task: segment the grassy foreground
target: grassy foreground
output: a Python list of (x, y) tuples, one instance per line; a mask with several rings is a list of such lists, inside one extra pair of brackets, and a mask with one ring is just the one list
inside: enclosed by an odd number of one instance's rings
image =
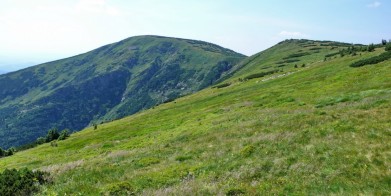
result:
[[(225, 82), (231, 85), (220, 88), (209, 88), (197, 93), (116, 121), (99, 125), (97, 130), (89, 128), (74, 134), (67, 140), (58, 142), (58, 148), (45, 144), (0, 160), (0, 169), (26, 167), (50, 172), (54, 179), (54, 184), (43, 187), (42, 194), (71, 194), (91, 195), (115, 193), (126, 194), (165, 195), (268, 194), (364, 194), (391, 195), (391, 60), (358, 68), (348, 67), (352, 62), (380, 54), (385, 49), (379, 48), (375, 52), (343, 57), (337, 56), (324, 60), (324, 55), (332, 52), (331, 47), (323, 46), (316, 42), (306, 47), (298, 42), (285, 42), (253, 57), (230, 79)], [(245, 81), (239, 79), (249, 75), (279, 68), (277, 73)], [(280, 59), (299, 52), (308, 54), (295, 58), (301, 60), (281, 66)], [(294, 64), (300, 65), (294, 69)]]

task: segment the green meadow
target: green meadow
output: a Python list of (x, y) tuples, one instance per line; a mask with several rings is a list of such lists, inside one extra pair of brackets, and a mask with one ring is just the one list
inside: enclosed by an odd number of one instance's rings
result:
[(348, 66), (356, 61), (379, 55), (384, 52), (384, 47), (379, 47), (373, 52), (360, 51), (355, 54), (339, 55), (329, 55), (351, 46), (332, 42), (323, 42), (304, 40), (288, 40), (242, 61), (228, 77), (218, 85), (115, 121), (100, 123), (96, 129), (89, 127), (72, 135), (66, 140), (57, 142), (57, 147), (46, 144), (0, 159), (0, 171), (9, 168), (28, 168), (50, 172), (53, 183), (40, 187), (42, 195), (234, 195), (391, 195), (391, 60), (355, 68)]

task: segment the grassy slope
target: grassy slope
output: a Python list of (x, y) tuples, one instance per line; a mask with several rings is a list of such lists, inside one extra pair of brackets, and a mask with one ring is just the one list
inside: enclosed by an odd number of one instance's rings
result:
[(164, 101), (195, 92), (215, 83), (227, 71), (246, 56), (210, 43), (192, 40), (155, 36), (136, 36), (72, 57), (35, 66), (0, 76), (0, 147), (6, 148), (22, 145), (36, 140), (39, 136), (43, 136), (50, 129), (54, 127), (61, 129), (79, 130), (90, 124), (120, 118), (154, 106)]
[[(243, 192), (249, 194), (266, 192), (270, 194), (292, 193), (323, 194), (337, 193), (342, 194), (390, 194), (391, 140), (390, 102), (391, 98), (390, 61), (358, 68), (347, 67), (351, 62), (381, 53), (383, 49), (356, 56), (338, 57), (321, 63), (325, 54), (330, 53), (329, 49), (301, 58), (307, 64), (305, 68), (294, 69), (291, 63), (284, 71), (292, 73), (282, 77), (283, 72), (262, 78), (241, 82), (236, 79), (261, 70), (266, 66), (274, 66), (275, 62), (288, 55), (304, 48), (295, 42), (278, 45), (265, 52), (275, 50), (274, 57), (252, 64), (253, 68), (245, 71), (241, 70), (230, 80), (231, 86), (219, 89), (209, 88), (197, 93), (117, 121), (101, 125), (95, 130), (88, 128), (71, 136), (68, 140), (59, 142), (57, 147), (51, 147), (47, 144), (0, 160), (0, 169), (26, 167), (50, 171), (55, 178), (55, 184), (45, 187), (43, 192), (50, 192), (93, 195), (106, 190), (113, 185), (124, 181), (129, 182), (134, 190), (142, 194), (169, 194), (173, 193), (190, 194), (213, 194)], [(272, 79), (261, 81), (274, 76), (281, 76)]]

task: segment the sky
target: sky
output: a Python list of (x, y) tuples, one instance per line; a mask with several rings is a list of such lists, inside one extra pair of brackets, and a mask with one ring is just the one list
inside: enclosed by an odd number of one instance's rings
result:
[(365, 44), (381, 42), (381, 39), (391, 39), (391, 26), (389, 22), (391, 6), (391, 1), (385, 0), (269, 0), (119, 0), (0, 0), (0, 72), (12, 71), (33, 65), (72, 56), (89, 51), (104, 45), (137, 35), (158, 35), (201, 40), (214, 43), (246, 55), (252, 55), (266, 49), (283, 40), (292, 38), (299, 39), (328, 40)]

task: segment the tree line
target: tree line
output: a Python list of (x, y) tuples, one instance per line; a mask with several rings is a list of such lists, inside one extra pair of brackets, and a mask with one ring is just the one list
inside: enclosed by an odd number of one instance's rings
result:
[(70, 129), (65, 129), (60, 132), (59, 132), (57, 128), (54, 128), (50, 129), (46, 135), (47, 136), (37, 138), (37, 140), (31, 143), (26, 144), (15, 148), (12, 147), (7, 150), (0, 148), (0, 158), (10, 156), (17, 152), (36, 147), (37, 146), (42, 144), (51, 142), (51, 146), (57, 146), (57, 145), (56, 141), (63, 140), (67, 139), (70, 135), (72, 133), (68, 130)]
[(324, 61), (328, 60), (327, 59), (327, 58), (339, 55), (342, 57), (343, 57), (346, 55), (356, 56), (358, 52), (371, 52), (375, 51), (376, 48), (380, 48), (385, 47), (386, 52), (387, 51), (391, 51), (391, 40), (388, 41), (382, 38), (381, 43), (377, 44), (373, 44), (373, 43), (366, 46), (362, 45), (355, 45), (353, 44), (349, 46), (346, 48), (342, 49), (337, 52), (325, 55), (325, 57)]
[(55, 141), (64, 140), (70, 136), (70, 132), (69, 129), (65, 129), (60, 132), (59, 131), (57, 128), (53, 128), (51, 129), (50, 129), (46, 135), (47, 136), (37, 138), (36, 141), (25, 145), (21, 146), (17, 149), (19, 151), (24, 150), (35, 147), (42, 144), (51, 142), (52, 146), (57, 146), (57, 143), (56, 145)]
[(391, 59), (391, 51), (389, 50), (381, 54), (380, 55), (365, 59), (355, 62), (350, 65), (350, 67), (359, 67), (372, 64), (376, 64), (387, 60), (390, 59)]
[[(381, 44), (378, 44), (378, 47), (385, 47), (385, 52), (377, 56), (372, 57), (360, 60), (351, 64), (350, 63), (350, 67), (359, 67), (372, 64), (375, 64), (391, 59), (391, 41), (388, 42), (385, 40), (383, 38)], [(371, 47), (371, 51), (374, 51), (375, 47), (372, 43), (371, 45), (368, 46), (368, 52), (370, 47)]]
[(14, 154), (15, 153), (15, 149), (14, 148), (10, 148), (7, 150), (5, 150), (0, 147), (0, 158), (3, 157), (10, 156)]

